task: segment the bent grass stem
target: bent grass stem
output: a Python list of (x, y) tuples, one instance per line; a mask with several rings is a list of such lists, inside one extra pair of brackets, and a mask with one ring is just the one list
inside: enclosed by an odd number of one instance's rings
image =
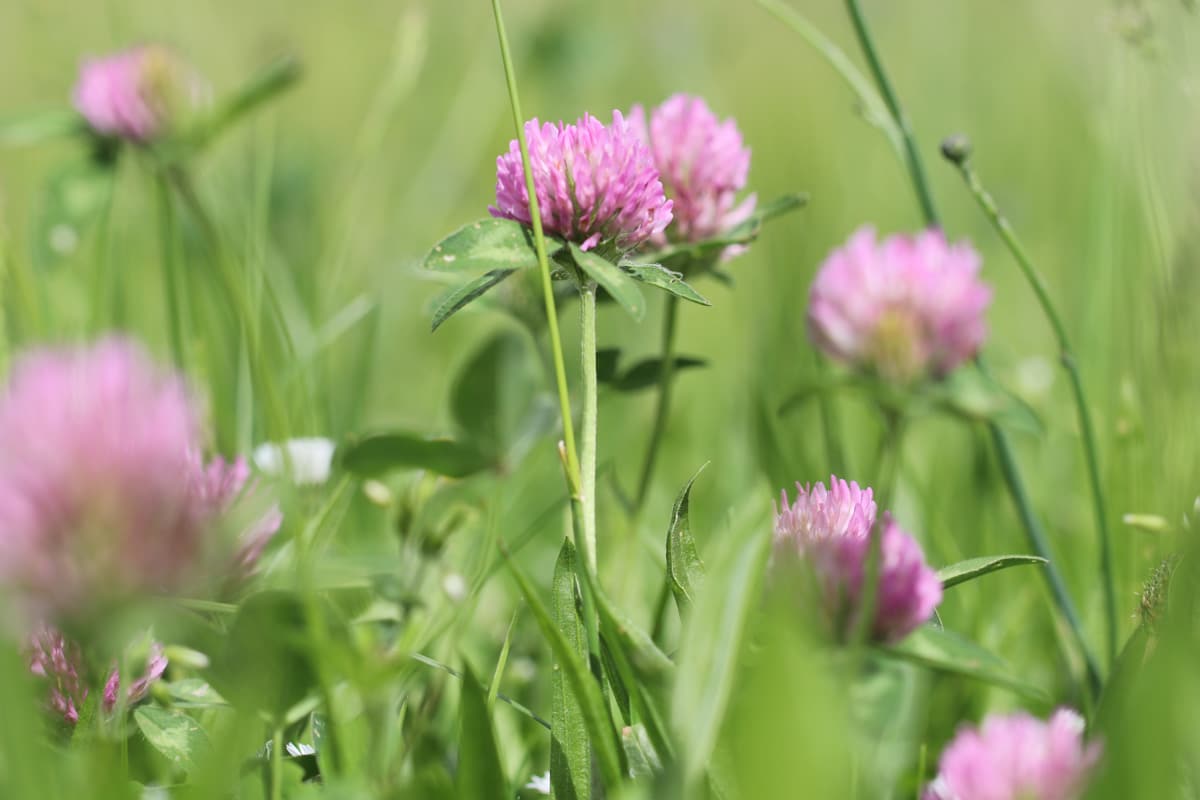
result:
[[(1045, 535), (1031, 505), (1011, 445), (1006, 434), (994, 420), (988, 420), (987, 425), (995, 446), (999, 463), (1010, 495), (1016, 507), (1031, 546), (1037, 555), (1048, 559), (1043, 571), (1058, 608), (1071, 630), (1086, 666), (1089, 687), (1094, 697), (1098, 695), (1101, 681), (1098, 663), (1084, 634), (1080, 620), (1060, 572), (1051, 556)], [(846, 0), (848, 12), (877, 84), (903, 140), (906, 165), (927, 226), (940, 228), (941, 224), (932, 201), (932, 194), (911, 129), (898, 97), (891, 84), (873, 41), (858, 0)], [(977, 369), (988, 375), (985, 360), (980, 356), (976, 358)], [(852, 88), (859, 89), (851, 80)]]
[(1093, 423), (1077, 361), (1067, 335), (1065, 326), (1043, 279), (1018, 239), (1012, 226), (964, 158), (956, 163), (969, 189), (1015, 259), (1022, 273), (1034, 292), (1045, 316), (1051, 325), (1060, 353), (1060, 360), (1069, 377), (1081, 435), (1100, 546), (1100, 568), (1103, 586), (1109, 664), (1116, 658), (1118, 617), (1115, 593), (1112, 546), (1108, 524)]

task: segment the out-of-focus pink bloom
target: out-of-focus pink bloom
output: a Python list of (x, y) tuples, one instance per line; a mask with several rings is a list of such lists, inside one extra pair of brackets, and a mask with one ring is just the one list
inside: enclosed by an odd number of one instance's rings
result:
[(80, 709), (87, 698), (88, 690), (81, 674), (82, 658), (78, 645), (67, 640), (59, 631), (48, 626), (40, 626), (29, 639), (29, 668), (32, 673), (46, 679), (48, 686), (48, 702), (51, 709), (72, 726), (78, 722)]
[(93, 130), (102, 135), (122, 138), (142, 143), (155, 139), (168, 131), (185, 102), (197, 100), (199, 81), (163, 46), (149, 45), (137, 47), (102, 58), (89, 60), (82, 65), (74, 93), (74, 105)]
[(912, 236), (891, 236), (877, 243), (874, 230), (866, 226), (854, 233), (845, 245), (831, 253), (821, 267), (811, 288), (807, 318), (809, 334), (815, 344), (835, 360), (876, 372), (891, 381), (906, 382), (927, 377), (940, 378), (977, 353), (987, 335), (984, 312), (991, 301), (991, 289), (979, 280), (980, 257), (967, 241), (951, 245), (939, 230), (927, 230)]
[(213, 512), (195, 487), (194, 469), (201, 442), (199, 415), (180, 377), (159, 371), (140, 348), (127, 340), (109, 339), (90, 347), (38, 350), (17, 359), (0, 404), (0, 577), (20, 592), (36, 616), (53, 620), (59, 615), (76, 613), (133, 593), (166, 590), (178, 585), (200, 554)]
[[(673, 204), (673, 221), (666, 231), (652, 238), (660, 246), (668, 240), (698, 242), (724, 234), (748, 218), (754, 211), (757, 196), (751, 194), (739, 204), (735, 196), (746, 184), (751, 156), (734, 119), (719, 120), (702, 98), (676, 93), (650, 112), (649, 121), (642, 106), (636, 104), (630, 112), (629, 123), (650, 148), (668, 196)], [(726, 248), (725, 256), (732, 256), (744, 248)]]
[[(228, 462), (219, 456), (212, 459), (198, 474), (200, 478), (197, 489), (208, 512), (214, 516), (224, 516), (233, 511), (239, 500), (250, 495), (254, 489), (253, 485), (247, 486), (250, 474), (246, 460), (240, 457)], [(245, 529), (239, 535), (232, 566), (236, 577), (240, 579), (249, 575), (254, 569), (262, 553), (282, 524), (282, 513), (277, 505), (272, 505), (260, 515), (250, 520)]]
[[(621, 254), (664, 230), (672, 219), (672, 203), (667, 199), (650, 151), (619, 111), (614, 111), (609, 127), (587, 114), (574, 124), (526, 122), (525, 132), (539, 207), (545, 231), (578, 244), (583, 251), (599, 246)], [(496, 205), (488, 209), (493, 216), (531, 224), (528, 194), (518, 141), (512, 140), (508, 152), (497, 158)]]
[(1084, 722), (1078, 714), (1068, 709), (1058, 709), (1046, 723), (1025, 713), (989, 716), (979, 728), (962, 728), (942, 755), (936, 780), (928, 786), (923, 796), (924, 800), (1077, 800), (1083, 793), (1089, 774), (1099, 760), (1102, 748), (1099, 742), (1083, 743)]
[[(145, 697), (151, 685), (162, 677), (168, 664), (161, 645), (156, 642), (151, 644), (149, 655), (142, 675), (132, 681), (123, 700), (125, 706), (133, 705)], [(107, 712), (113, 711), (117, 704), (121, 682), (118, 668), (113, 668), (107, 678), (104, 687), (102, 709)]]
[[(862, 614), (861, 597), (872, 528), (877, 516), (872, 490), (831, 476), (828, 490), (821, 482), (811, 486), (797, 484), (796, 501), (790, 504), (785, 490), (775, 522), (775, 551), (778, 556), (798, 557), (811, 565), (826, 604), (826, 610), (839, 634), (845, 635), (853, 630)], [(920, 545), (886, 513), (880, 524), (880, 557), (875, 611), (871, 634), (874, 641), (897, 642), (929, 619), (942, 597), (942, 586), (934, 571), (926, 564)]]

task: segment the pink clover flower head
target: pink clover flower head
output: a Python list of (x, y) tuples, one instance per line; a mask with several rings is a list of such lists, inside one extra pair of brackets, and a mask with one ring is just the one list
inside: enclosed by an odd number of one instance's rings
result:
[[(774, 538), (776, 554), (798, 557), (812, 567), (828, 614), (838, 634), (846, 635), (853, 631), (862, 613), (861, 598), (871, 536), (877, 513), (872, 490), (831, 476), (828, 489), (824, 484), (797, 485), (796, 501), (790, 503), (785, 490), (776, 517)], [(920, 544), (885, 513), (880, 526), (880, 559), (876, 603), (871, 635), (874, 641), (896, 643), (929, 619), (942, 597), (942, 584), (925, 561)]]
[(923, 800), (1077, 800), (1081, 797), (1090, 774), (1101, 756), (1101, 742), (1084, 743), (1084, 721), (1075, 711), (1063, 708), (1056, 711), (1046, 722), (1024, 713), (988, 716), (979, 728), (963, 727), (940, 758), (938, 777), (925, 790)]
[(163, 46), (147, 45), (132, 48), (101, 58), (87, 60), (83, 63), (73, 94), (74, 105), (96, 133), (143, 143), (151, 141), (168, 132), (185, 106), (196, 104), (202, 91), (200, 81)]
[[(151, 646), (144, 671), (139, 677), (132, 681), (123, 699), (125, 706), (129, 706), (138, 702), (146, 696), (152, 684), (159, 680), (165, 672), (168, 662), (161, 645), (155, 641)], [(121, 683), (119, 671), (115, 666), (110, 672), (104, 686), (102, 707), (105, 712), (111, 713), (117, 705)]]
[(195, 490), (195, 466), (201, 427), (194, 402), (180, 377), (158, 370), (141, 348), (127, 340), (111, 338), (89, 347), (36, 350), (21, 357), (14, 366), (7, 386), (0, 395), (0, 579), (18, 592), (37, 616), (50, 619), (84, 612), (135, 593), (169, 590), (179, 585), (201, 551), (211, 512), (203, 495)]
[(88, 695), (88, 690), (81, 673), (83, 661), (78, 645), (66, 639), (59, 630), (44, 625), (38, 627), (30, 637), (28, 644), (28, 660), (30, 672), (46, 680), (48, 693), (48, 705), (51, 710), (62, 717), (67, 724), (74, 725), (79, 721), (79, 713)]
[[(234, 514), (240, 501), (249, 500), (255, 489), (255, 485), (249, 483), (250, 469), (245, 459), (240, 457), (228, 462), (218, 455), (199, 470), (196, 488), (203, 506), (212, 517), (228, 517)], [(273, 504), (264, 511), (256, 511), (253, 517), (245, 521), (245, 526), (239, 533), (232, 568), (237, 578), (244, 579), (253, 572), (263, 552), (282, 524), (283, 517), (278, 505)]]
[[(609, 126), (586, 114), (574, 124), (526, 122), (525, 132), (540, 213), (545, 231), (577, 244), (585, 251), (599, 246), (623, 254), (665, 229), (672, 219), (672, 203), (666, 198), (652, 154), (620, 112), (615, 110)], [(529, 201), (519, 144), (513, 139), (507, 152), (497, 158), (496, 204), (488, 209), (493, 216), (531, 224)]]
[[(746, 185), (751, 156), (734, 119), (720, 120), (700, 97), (676, 93), (650, 112), (649, 119), (641, 105), (634, 106), (629, 115), (630, 124), (650, 148), (667, 193), (673, 204), (673, 221), (666, 231), (653, 237), (654, 244), (664, 245), (668, 239), (687, 242), (699, 242), (724, 234), (751, 216), (757, 202), (753, 193), (737, 204), (736, 196)], [(731, 256), (745, 248), (731, 246), (724, 253)]]
[(903, 383), (925, 378), (941, 378), (978, 352), (988, 334), (984, 314), (991, 301), (991, 289), (979, 280), (980, 258), (968, 242), (949, 244), (940, 230), (930, 229), (911, 236), (896, 235), (877, 242), (873, 228), (865, 227), (854, 233), (845, 245), (833, 251), (823, 263), (810, 290), (807, 325), (813, 343), (833, 359), (860, 368), (872, 370), (891, 381)]

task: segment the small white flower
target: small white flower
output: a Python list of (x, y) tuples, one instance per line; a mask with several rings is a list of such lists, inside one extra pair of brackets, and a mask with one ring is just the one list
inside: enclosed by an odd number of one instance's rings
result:
[(442, 589), (451, 601), (459, 603), (466, 597), (468, 589), (467, 583), (464, 577), (457, 573), (451, 572), (444, 576), (442, 582)]
[(551, 794), (550, 774), (548, 771), (542, 775), (532, 775), (530, 781), (522, 788), (530, 789), (547, 796)]
[(253, 456), (254, 462), (260, 471), (268, 475), (277, 476), (282, 475), (290, 462), (292, 480), (298, 485), (317, 485), (325, 483), (330, 476), (332, 461), (336, 445), (332, 440), (325, 438), (314, 437), (289, 439), (285, 444), (288, 456), (285, 462), (283, 447), (274, 443), (265, 443), (254, 449)]
[(286, 746), (285, 749), (289, 756), (296, 757), (316, 754), (315, 748), (309, 745), (301, 743), (293, 743), (289, 742)]

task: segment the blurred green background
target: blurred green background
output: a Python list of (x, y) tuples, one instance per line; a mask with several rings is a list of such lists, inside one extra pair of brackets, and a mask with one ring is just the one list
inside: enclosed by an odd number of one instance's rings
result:
[[(1097, 648), (1103, 633), (1094, 530), (1073, 409), (1049, 328), (1011, 260), (956, 174), (936, 153), (942, 136), (963, 131), (975, 142), (974, 165), (1011, 220), (1059, 301), (1092, 399), (1115, 544), (1125, 634), (1133, 628), (1139, 583), (1169, 548), (1163, 537), (1121, 524), (1125, 512), (1158, 514), (1177, 527), (1199, 492), (1197, 301), (1200, 288), (1200, 23), (1183, 2), (883, 0), (866, 3), (881, 50), (907, 108), (951, 239), (969, 238), (983, 255), (985, 277), (996, 289), (987, 352), (1000, 379), (1038, 410), (1045, 435), (1015, 435), (1033, 497)], [(461, 314), (431, 335), (429, 303), (445, 289), (420, 271), (420, 259), (446, 232), (486, 214), (494, 189), (494, 160), (514, 135), (489, 6), (484, 2), (75, 2), (4, 0), (0, 10), (0, 116), (65, 104), (81, 58), (146, 40), (169, 43), (222, 94), (279, 53), (296, 54), (306, 70), (300, 86), (227, 136), (199, 163), (195, 179), (249, 265), (259, 265), (282, 299), (293, 335), (314, 357), (278, 367), (296, 433), (332, 436), (393, 425), (438, 434), (452, 425), (445, 401), (453, 375), (489, 332), (513, 323), (494, 311)], [(680, 350), (709, 359), (710, 367), (682, 374), (650, 508), (637, 522), (626, 521), (608, 495), (601, 498), (601, 574), (628, 608), (649, 610), (661, 567), (661, 540), (671, 499), (700, 463), (713, 462), (694, 494), (695, 529), (703, 545), (733, 506), (830, 473), (815, 406), (775, 421), (781, 460), (766, 457), (759, 416), (812, 379), (815, 361), (803, 328), (808, 284), (825, 254), (865, 223), (885, 232), (913, 231), (921, 221), (908, 179), (879, 132), (861, 120), (849, 90), (804, 42), (750, 0), (611, 0), (603, 3), (514, 0), (506, 4), (525, 113), (552, 121), (658, 102), (677, 90), (703, 95), (719, 115), (735, 117), (753, 153), (750, 187), (764, 200), (794, 189), (810, 193), (808, 208), (771, 225), (748, 253), (729, 265), (736, 285), (703, 284), (713, 308), (683, 308)], [(895, 510), (938, 565), (973, 555), (1028, 549), (981, 431), (940, 418), (920, 422), (908, 433)], [(105, 246), (123, 286), (113, 319), (166, 355), (152, 195), (145, 174), (130, 161), (122, 166), (109, 242), (85, 236), (74, 253), (39, 272), (50, 289), (48, 335), (62, 340), (88, 333), (97, 247)], [(941, 613), (947, 624), (1003, 655), (1033, 683), (1056, 687), (1064, 678), (1048, 594), (1033, 574), (1017, 570), (988, 578), (986, 591), (951, 593)], [(14, 258), (32, 261), (49, 180), (79, 155), (71, 143), (0, 151), (0, 206)], [(627, 486), (633, 483), (653, 414), (652, 394), (603, 394), (600, 464)], [(493, 521), (506, 536), (538, 515), (561, 489), (547, 439)], [(866, 400), (849, 395), (837, 400), (851, 455), (845, 477), (870, 483), (878, 422)], [(636, 326), (611, 306), (601, 311), (600, 342), (634, 358), (659, 348), (658, 298), (646, 320)], [(798, 7), (861, 64), (840, 2), (805, 0)], [(1009, 695), (942, 693), (931, 714), (950, 721), (1014, 701)], [(530, 557), (546, 580), (560, 529), (552, 517)], [(503, 601), (481, 613), (480, 629), (501, 637), (512, 604)], [(575, 353), (574, 304), (563, 309), (568, 353)], [(244, 445), (258, 432), (241, 430), (222, 439)]]

